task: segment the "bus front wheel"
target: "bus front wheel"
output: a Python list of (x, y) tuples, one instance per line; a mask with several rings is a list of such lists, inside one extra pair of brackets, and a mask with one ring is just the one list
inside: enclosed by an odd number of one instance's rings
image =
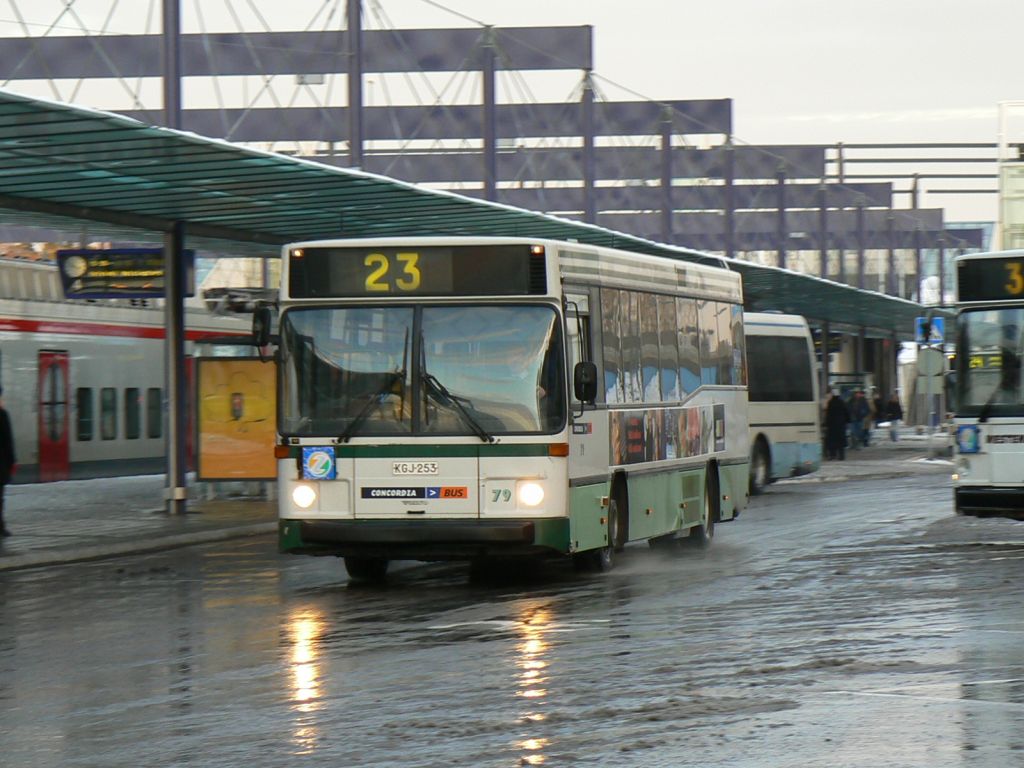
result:
[(344, 560), (345, 567), (352, 580), (364, 582), (379, 582), (384, 580), (388, 569), (389, 561), (385, 558), (346, 556)]
[(706, 477), (704, 491), (703, 508), (699, 524), (691, 528), (689, 535), (684, 541), (688, 546), (700, 549), (706, 549), (711, 545), (714, 535), (716, 511), (716, 507), (713, 507), (712, 501), (717, 499), (717, 486), (713, 489), (713, 482), (710, 474)]
[(607, 546), (579, 553), (573, 555), (574, 566), (581, 570), (591, 570), (602, 572), (611, 570), (614, 565), (615, 549), (619, 534), (619, 523), (618, 506), (615, 500), (611, 498), (607, 511)]

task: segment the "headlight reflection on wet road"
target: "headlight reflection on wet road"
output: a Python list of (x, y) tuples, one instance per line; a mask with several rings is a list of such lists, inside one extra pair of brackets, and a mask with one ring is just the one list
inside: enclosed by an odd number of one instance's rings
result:
[[(516, 695), (532, 703), (533, 707), (521, 716), (523, 724), (532, 725), (541, 723), (547, 718), (541, 708), (547, 693), (547, 677), (545, 673), (549, 663), (546, 657), (549, 647), (544, 635), (552, 627), (551, 614), (547, 609), (530, 608), (524, 612), (516, 628), (522, 639), (516, 646), (516, 664), (520, 670)], [(550, 743), (547, 738), (530, 737), (519, 741), (516, 745), (524, 752), (519, 761), (524, 765), (542, 765), (546, 759), (543, 751)]]
[(314, 715), (320, 709), (320, 669), (317, 663), (319, 639), (325, 628), (325, 623), (319, 615), (304, 610), (289, 618), (287, 630), (291, 646), (289, 665), (291, 676), (291, 697), (296, 715), (296, 725), (293, 737), (299, 754), (311, 754), (315, 749), (320, 735)]

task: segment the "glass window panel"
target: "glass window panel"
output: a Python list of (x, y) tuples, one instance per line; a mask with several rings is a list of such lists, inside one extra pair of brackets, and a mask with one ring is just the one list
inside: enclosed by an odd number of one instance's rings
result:
[(662, 398), (666, 401), (676, 401), (681, 399), (682, 395), (679, 376), (679, 359), (677, 343), (677, 321), (676, 306), (674, 298), (669, 296), (657, 296), (660, 374)]
[(622, 360), (619, 335), (620, 295), (619, 290), (603, 288), (601, 292), (602, 338), (605, 402), (610, 403), (623, 403)]
[(160, 438), (162, 435), (162, 393), (160, 388), (149, 388), (147, 391), (146, 415), (147, 427), (147, 437), (151, 439)]
[(113, 440), (117, 438), (117, 392), (115, 388), (109, 387), (101, 388), (100, 416), (101, 440)]
[(638, 403), (642, 401), (641, 373), (640, 369), (641, 355), (640, 320), (639, 315), (639, 297), (637, 293), (629, 291), (621, 291), (620, 300), (621, 318), (620, 322), (624, 389), (626, 403)]
[(725, 385), (734, 384), (733, 377), (732, 319), (731, 314), (731, 305), (723, 302), (714, 302), (716, 316), (717, 338), (717, 344), (714, 348), (718, 371), (718, 383)]
[(541, 306), (487, 306), (425, 307), (422, 313), (422, 379), (420, 409), (420, 430), (427, 433), (470, 434), (474, 424), (491, 434), (541, 432), (549, 433), (563, 428), (565, 415), (564, 353), (556, 314), (552, 308)]
[(677, 326), (677, 333), (680, 367), (680, 386), (683, 397), (697, 391), (701, 383), (701, 377), (699, 347), (699, 333), (697, 317), (697, 303), (695, 299), (676, 298)]
[(730, 305), (732, 314), (731, 324), (732, 332), (733, 364), (734, 371), (733, 380), (735, 384), (747, 385), (746, 372), (746, 344), (743, 323), (743, 313), (741, 305)]
[(76, 410), (77, 414), (76, 435), (78, 441), (92, 441), (94, 432), (94, 422), (93, 393), (91, 388), (78, 388), (76, 391)]
[(805, 339), (794, 337), (777, 337), (753, 335), (747, 339), (748, 383), (748, 395), (751, 402), (788, 402), (813, 400), (813, 373), (809, 350)]
[(125, 428), (125, 435), (126, 439), (139, 439), (141, 432), (141, 414), (140, 391), (138, 388), (126, 388), (124, 396)]
[(413, 309), (409, 307), (355, 307), (342, 309), (315, 308), (288, 311), (283, 315), (281, 327), (281, 430), (283, 434), (340, 436), (350, 428), (360, 435), (409, 433), (412, 428), (411, 356), (413, 349)]
[(657, 305), (657, 297), (650, 293), (638, 293), (641, 340), (641, 374), (642, 396), (644, 402), (661, 402), (660, 369)]
[(1007, 308), (964, 311), (957, 320), (958, 338), (957, 373), (957, 414), (964, 416), (1024, 416), (1024, 391), (1021, 384), (1021, 361), (1024, 354), (1024, 310), (1007, 306)]
[(717, 353), (718, 331), (716, 311), (716, 302), (707, 300), (698, 300), (699, 349), (701, 372), (701, 383), (707, 385), (718, 384), (719, 372)]

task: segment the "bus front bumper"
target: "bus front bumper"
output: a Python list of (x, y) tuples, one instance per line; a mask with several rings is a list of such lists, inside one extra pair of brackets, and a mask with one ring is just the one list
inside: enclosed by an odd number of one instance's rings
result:
[(954, 488), (954, 498), (956, 514), (979, 517), (1001, 517), (1024, 520), (1024, 487), (1016, 488), (976, 486), (962, 486)]
[(465, 560), (480, 557), (534, 557), (569, 552), (569, 522), (567, 518), (539, 518), (535, 519), (465, 520), (279, 520), (279, 543), (281, 552), (320, 555), (379, 557), (390, 559), (437, 560)]

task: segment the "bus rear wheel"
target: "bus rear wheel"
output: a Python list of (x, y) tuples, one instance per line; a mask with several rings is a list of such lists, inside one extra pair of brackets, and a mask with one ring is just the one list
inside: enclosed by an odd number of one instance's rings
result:
[(346, 556), (344, 560), (345, 567), (351, 579), (355, 581), (376, 583), (384, 580), (390, 563), (386, 558)]
[(756, 495), (763, 492), (769, 482), (769, 460), (767, 448), (762, 440), (758, 440), (753, 449), (751, 457), (750, 468), (749, 487), (750, 495)]

